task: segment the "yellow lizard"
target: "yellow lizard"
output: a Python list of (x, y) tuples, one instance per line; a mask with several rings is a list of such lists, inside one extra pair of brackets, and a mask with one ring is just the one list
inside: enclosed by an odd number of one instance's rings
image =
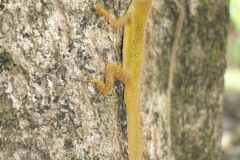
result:
[(143, 158), (142, 153), (142, 141), (140, 121), (139, 114), (139, 85), (141, 73), (142, 61), (142, 57), (144, 46), (144, 39), (146, 23), (149, 14), (151, 9), (152, 4), (152, 0), (133, 0), (128, 10), (120, 17), (117, 20), (114, 15), (108, 12), (99, 4), (95, 4), (95, 8), (97, 13), (105, 17), (110, 24), (113, 28), (119, 28), (124, 26), (123, 53), (123, 61), (122, 66), (111, 63), (107, 63), (105, 70), (105, 83), (97, 79), (94, 79), (91, 81), (97, 85), (101, 93), (105, 93), (110, 92), (112, 88), (114, 83), (114, 78), (124, 84), (124, 100), (126, 105), (127, 111), (127, 121), (128, 143), (129, 160), (140, 160)]

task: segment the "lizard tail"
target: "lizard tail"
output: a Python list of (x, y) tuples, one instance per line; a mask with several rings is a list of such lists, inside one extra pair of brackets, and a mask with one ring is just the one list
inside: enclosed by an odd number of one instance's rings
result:
[(129, 160), (142, 160), (142, 142), (141, 127), (139, 113), (139, 96), (138, 87), (134, 87), (130, 85), (125, 85), (124, 94), (124, 99), (126, 104), (127, 112), (127, 122), (128, 142), (128, 146), (129, 156)]

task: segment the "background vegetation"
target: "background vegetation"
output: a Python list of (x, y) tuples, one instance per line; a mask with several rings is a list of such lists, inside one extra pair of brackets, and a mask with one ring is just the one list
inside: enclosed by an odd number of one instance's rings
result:
[(229, 29), (229, 33), (227, 53), (227, 67), (225, 75), (225, 84), (224, 105), (224, 109), (223, 130), (223, 134), (222, 145), (223, 155), (222, 160), (235, 160), (240, 159), (240, 102), (240, 0), (231, 0), (229, 5), (231, 24)]

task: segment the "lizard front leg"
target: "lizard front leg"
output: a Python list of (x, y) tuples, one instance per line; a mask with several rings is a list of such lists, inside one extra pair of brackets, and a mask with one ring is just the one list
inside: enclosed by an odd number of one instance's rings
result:
[(103, 6), (99, 4), (95, 4), (95, 6), (94, 7), (97, 13), (105, 17), (106, 19), (110, 24), (113, 28), (121, 28), (130, 18), (133, 11), (133, 8), (131, 4), (129, 8), (126, 13), (117, 19), (114, 14), (110, 14), (109, 12), (105, 10)]

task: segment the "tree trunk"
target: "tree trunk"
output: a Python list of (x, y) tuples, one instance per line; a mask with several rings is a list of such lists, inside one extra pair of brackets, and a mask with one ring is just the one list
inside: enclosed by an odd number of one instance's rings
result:
[[(90, 80), (90, 76), (103, 78), (105, 63), (111, 61), (121, 64), (122, 29), (117, 30), (110, 27), (104, 18), (94, 13), (93, 5), (96, 1), (73, 0), (69, 1), (57, 0), (44, 0), (38, 1), (16, 0), (9, 1), (3, 0), (0, 4), (0, 122), (0, 159), (124, 159), (128, 158), (127, 148), (126, 111), (123, 99), (123, 85), (117, 82), (110, 94), (97, 97), (98, 89), (94, 84), (78, 80)], [(165, 0), (155, 0), (147, 25), (145, 53), (141, 83), (141, 104), (140, 109), (144, 151), (143, 155), (146, 160), (168, 159), (183, 160), (193, 160), (220, 159), (221, 119), (222, 113), (223, 77), (225, 69), (225, 52), (227, 36), (228, 12), (228, 1), (224, 0), (195, 0), (181, 0), (177, 1)], [(122, 0), (107, 0), (104, 5), (110, 12), (119, 16), (128, 8), (130, 1), (126, 2)]]

